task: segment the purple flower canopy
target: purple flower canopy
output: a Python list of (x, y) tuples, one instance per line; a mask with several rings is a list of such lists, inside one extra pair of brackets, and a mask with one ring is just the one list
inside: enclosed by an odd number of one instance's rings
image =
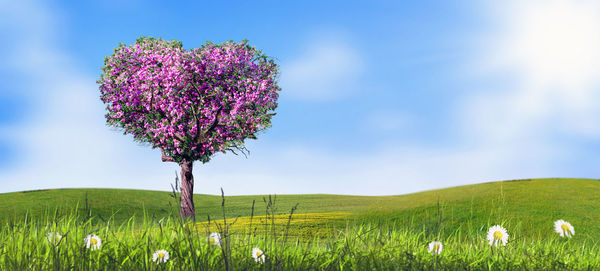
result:
[(103, 73), (98, 81), (100, 85), (101, 99), (106, 105), (107, 112), (106, 117), (108, 125), (124, 128), (124, 134), (131, 133), (136, 141), (151, 143), (153, 148), (159, 147), (177, 162), (185, 160), (208, 162), (214, 153), (237, 149), (243, 151), (244, 138), (256, 138), (255, 133), (270, 127), (273, 111), (277, 106), (278, 92), (280, 88), (277, 84), (278, 67), (275, 63), (253, 47), (247, 45), (246, 41), (239, 43), (229, 41), (218, 45), (209, 42), (201, 47), (188, 51), (183, 48), (180, 42), (149, 38), (139, 38), (134, 45), (128, 46), (121, 44), (115, 49), (114, 54), (105, 58)]

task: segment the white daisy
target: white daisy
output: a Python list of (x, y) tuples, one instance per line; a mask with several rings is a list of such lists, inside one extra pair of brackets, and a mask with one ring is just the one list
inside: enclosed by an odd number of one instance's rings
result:
[(252, 256), (255, 260), (256, 262), (260, 263), (264, 263), (265, 259), (265, 256), (263, 252), (258, 248), (253, 248), (252, 252)]
[(556, 232), (562, 237), (569, 237), (569, 238), (573, 236), (575, 232), (574, 233), (574, 228), (570, 223), (565, 221), (561, 219), (554, 222), (554, 227)]
[(432, 255), (436, 254), (440, 254), (442, 251), (443, 247), (442, 243), (438, 241), (434, 241), (434, 242), (429, 243), (429, 247), (428, 251), (433, 254)]
[(221, 237), (219, 233), (215, 232), (212, 232), (208, 238), (208, 242), (211, 244), (218, 245), (220, 245), (220, 241)]
[(162, 263), (166, 263), (169, 258), (169, 253), (165, 250), (159, 250), (153, 253), (153, 261), (159, 263), (159, 265), (162, 261)]
[(101, 240), (98, 236), (91, 234), (93, 235), (88, 235), (84, 240), (87, 249), (88, 248), (89, 250), (90, 246), (92, 250), (99, 249), (101, 246)]
[(59, 234), (54, 232), (50, 232), (47, 237), (49, 242), (55, 245), (58, 245), (60, 242), (62, 238), (62, 235)]
[(495, 225), (488, 230), (487, 239), (492, 246), (496, 246), (501, 242), (503, 246), (506, 246), (506, 244), (508, 240), (509, 235), (507, 233), (506, 229), (502, 227), (499, 225)]

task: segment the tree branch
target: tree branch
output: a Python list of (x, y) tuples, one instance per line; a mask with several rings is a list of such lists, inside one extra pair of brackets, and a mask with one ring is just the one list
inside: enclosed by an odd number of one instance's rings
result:
[(161, 149), (162, 155), (162, 162), (176, 162), (174, 158), (171, 157), (166, 155), (164, 151), (164, 150)]
[(195, 88), (199, 95), (201, 94), (201, 90), (199, 89), (197, 85), (192, 82), (190, 82), (193, 87)]
[(152, 89), (150, 104), (150, 111), (153, 111), (153, 106), (154, 96), (154, 92)]
[(195, 135), (194, 136), (194, 141), (197, 141), (200, 134), (200, 124), (198, 115), (197, 111), (196, 111), (194, 106), (192, 104), (192, 111), (194, 119), (196, 123), (197, 130)]
[(204, 132), (203, 131), (203, 135), (205, 135), (213, 131), (216, 127), (220, 119), (220, 114), (222, 111), (222, 106), (220, 106), (217, 111), (215, 115), (215, 119), (209, 128)]
[(247, 155), (250, 153), (248, 149), (243, 144), (241, 145), (236, 144), (238, 143), (232, 142), (232, 145), (226, 148), (225, 151), (230, 151), (236, 155), (238, 155), (239, 154), (235, 152), (238, 151), (241, 153), (247, 158)]
[(209, 128), (198, 135), (198, 132), (197, 135), (196, 143), (198, 144), (202, 143), (200, 142), (205, 139), (207, 134), (208, 134), (214, 130), (218, 124), (218, 123), (220, 119), (220, 114), (222, 110), (222, 106), (220, 106), (217, 111), (215, 117), (215, 119)]
[(174, 134), (174, 137), (180, 141), (180, 142), (184, 142), (185, 140), (185, 138), (178, 134)]

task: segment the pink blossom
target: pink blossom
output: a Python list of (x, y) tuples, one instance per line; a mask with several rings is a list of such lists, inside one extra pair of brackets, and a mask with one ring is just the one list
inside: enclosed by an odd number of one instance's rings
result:
[(279, 87), (276, 82), (278, 66), (245, 42), (240, 43), (228, 42), (218, 45), (210, 43), (189, 51), (182, 48), (180, 42), (149, 38), (141, 38), (131, 46), (120, 45), (113, 53), (105, 59), (101, 77), (98, 81), (102, 100), (106, 105), (107, 112), (106, 117), (108, 125), (124, 128), (125, 132), (133, 134), (136, 140), (148, 142), (155, 147), (159, 147), (176, 160), (189, 159), (207, 161), (217, 151), (222, 151), (231, 140), (241, 141), (270, 125), (272, 116), (271, 112), (276, 109)]

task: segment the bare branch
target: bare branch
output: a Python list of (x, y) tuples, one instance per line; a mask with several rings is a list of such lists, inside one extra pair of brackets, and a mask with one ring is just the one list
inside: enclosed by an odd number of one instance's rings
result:
[(243, 154), (245, 157), (246, 159), (249, 152), (249, 151), (246, 147), (242, 145), (243, 146), (238, 146), (238, 145), (234, 143), (231, 147), (227, 148), (226, 151), (230, 151), (236, 155), (238, 155), (238, 152), (237, 154), (236, 150)]
[(242, 147), (238, 147), (238, 148), (240, 151), (245, 157), (246, 158), (248, 158), (249, 153), (250, 153), (248, 149), (244, 146), (240, 146)]
[(229, 148), (225, 149), (229, 151), (230, 151), (236, 155), (238, 155), (233, 149)]

